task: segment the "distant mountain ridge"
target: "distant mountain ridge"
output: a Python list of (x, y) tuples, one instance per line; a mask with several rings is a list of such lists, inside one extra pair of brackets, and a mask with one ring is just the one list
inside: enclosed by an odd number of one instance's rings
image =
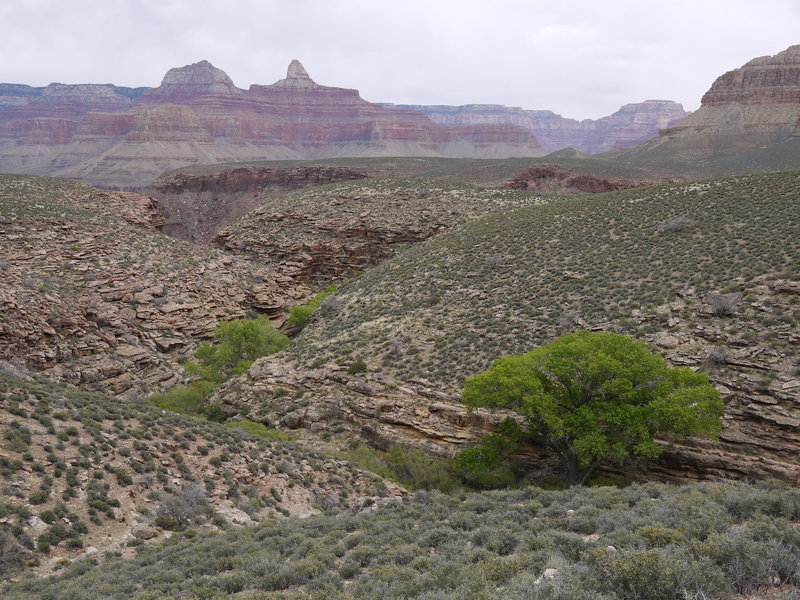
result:
[(596, 154), (619, 148), (624, 148), (643, 143), (658, 135), (660, 130), (676, 123), (688, 115), (681, 104), (667, 100), (649, 100), (639, 103), (627, 104), (611, 115), (597, 120), (587, 119), (580, 121), (564, 117), (549, 110), (528, 110), (523, 108), (489, 104), (471, 104), (459, 106), (437, 105), (403, 105), (383, 104), (383, 106), (418, 110), (423, 112), (435, 122), (443, 124), (509, 124), (519, 126), (532, 132), (546, 152), (551, 152), (570, 147), (586, 154)]
[(313, 81), (298, 60), (290, 64), (286, 78), (271, 85), (251, 85), (248, 90), (237, 88), (223, 71), (204, 61), (170, 70), (157, 88), (121, 88), (111, 85), (71, 85), (55, 84), (42, 88), (0, 83), (0, 171), (64, 177), (112, 187), (143, 186), (166, 170), (188, 165), (252, 160), (305, 159), (344, 156), (425, 156), (506, 158), (513, 156), (540, 156), (545, 153), (531, 133), (514, 125), (439, 125), (418, 111), (388, 109), (361, 99), (357, 90), (322, 86)]

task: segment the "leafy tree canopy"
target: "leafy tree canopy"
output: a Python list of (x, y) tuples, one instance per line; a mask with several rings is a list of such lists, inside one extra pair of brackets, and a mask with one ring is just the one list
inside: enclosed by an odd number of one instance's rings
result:
[[(656, 458), (663, 449), (653, 438), (714, 437), (721, 431), (722, 400), (706, 375), (686, 368), (671, 368), (662, 357), (651, 352), (645, 344), (622, 335), (581, 331), (555, 340), (526, 354), (506, 357), (495, 360), (490, 369), (467, 380), (462, 398), (469, 407), (502, 407), (511, 409), (522, 416), (520, 424), (506, 423), (505, 427), (513, 449), (522, 435), (553, 450), (561, 460), (566, 481), (571, 485), (582, 484), (597, 465), (603, 462), (623, 462), (631, 458)], [(459, 459), (462, 469), (477, 471), (480, 464), (494, 469), (501, 453), (479, 448), (464, 453)], [(494, 448), (498, 441), (490, 438)]]
[(232, 375), (237, 375), (246, 371), (256, 358), (277, 352), (287, 344), (290, 339), (273, 326), (266, 315), (262, 315), (255, 319), (240, 319), (219, 323), (212, 331), (216, 343), (203, 342), (194, 354), (198, 361), (187, 363), (186, 368), (190, 373), (198, 375), (204, 380), (220, 383)]

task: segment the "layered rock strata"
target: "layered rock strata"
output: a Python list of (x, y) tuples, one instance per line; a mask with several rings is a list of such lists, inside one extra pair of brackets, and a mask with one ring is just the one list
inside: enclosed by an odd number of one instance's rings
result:
[(585, 173), (557, 164), (542, 164), (518, 172), (515, 177), (502, 185), (503, 188), (527, 190), (533, 190), (543, 193), (600, 193), (619, 190), (634, 187), (674, 182), (679, 179), (675, 178), (649, 176), (638, 179), (615, 177), (606, 177)]
[[(776, 55), (753, 59), (741, 67), (719, 77), (703, 97), (700, 109), (681, 121), (665, 129), (659, 137), (642, 146), (620, 154), (620, 158), (672, 157), (697, 159), (766, 150), (774, 155), (771, 162), (781, 168), (795, 168), (799, 166), (795, 140), (800, 134), (800, 45), (794, 45)], [(782, 146), (795, 157), (788, 163), (782, 160), (781, 151)]]
[(529, 110), (516, 107), (478, 104), (458, 106), (436, 105), (396, 105), (400, 108), (420, 110), (437, 123), (452, 125), (474, 124), (508, 124), (521, 127), (532, 132), (547, 153), (566, 148), (573, 148), (585, 154), (594, 154), (641, 144), (657, 136), (660, 130), (681, 120), (688, 114), (681, 105), (673, 101), (657, 100), (648, 100), (641, 103), (627, 104), (611, 115), (597, 120), (587, 119), (580, 121), (568, 118), (547, 110)]
[(144, 191), (158, 198), (160, 209), (166, 219), (162, 231), (166, 234), (198, 243), (208, 243), (225, 227), (276, 197), (293, 190), (339, 182), (367, 178), (366, 172), (350, 168), (323, 165), (319, 166), (275, 168), (252, 166), (235, 167), (207, 174), (195, 173), (187, 171), (165, 174)]
[(324, 285), (361, 271), (393, 255), (410, 244), (424, 240), (449, 228), (489, 213), (544, 201), (541, 197), (512, 190), (486, 190), (467, 185), (420, 179), (385, 179), (373, 178), (310, 189), (275, 198), (219, 232), (213, 242), (233, 254), (248, 257), (298, 282)]
[(190, 355), (218, 322), (262, 312), (280, 319), (286, 307), (311, 293), (311, 289), (288, 278), (212, 249), (198, 248), (159, 233), (163, 220), (153, 199), (125, 192), (106, 192), (64, 182), (21, 176), (0, 177), (0, 343), (0, 360), (21, 363), (52, 378), (95, 389), (128, 396), (151, 393), (182, 380), (184, 374), (178, 360)]
[(315, 84), (300, 63), (293, 60), (284, 79), (272, 85), (253, 85), (247, 90), (237, 88), (224, 72), (205, 61), (168, 71), (159, 88), (130, 90), (111, 86), (62, 86), (56, 83), (43, 90), (10, 84), (0, 85), (0, 171), (54, 175), (114, 187), (135, 187), (147, 184), (164, 171), (187, 165), (258, 160), (319, 158), (341, 156), (425, 156), (480, 157), (540, 156), (544, 153), (532, 133), (510, 124), (445, 126), (433, 122), (417, 110), (391, 110), (361, 99), (357, 91)]

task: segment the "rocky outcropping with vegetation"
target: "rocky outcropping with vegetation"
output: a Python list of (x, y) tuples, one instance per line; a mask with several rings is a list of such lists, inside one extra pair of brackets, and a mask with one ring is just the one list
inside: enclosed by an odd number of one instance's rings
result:
[(198, 243), (208, 243), (225, 227), (276, 197), (294, 190), (343, 181), (366, 178), (368, 174), (355, 168), (324, 165), (285, 167), (273, 167), (244, 165), (217, 170), (211, 173), (197, 172), (189, 169), (168, 173), (160, 177), (143, 191), (158, 198), (160, 211), (164, 215), (165, 223), (161, 230), (166, 234)]
[(147, 394), (178, 382), (184, 374), (178, 360), (191, 354), (219, 321), (239, 318), (256, 311), (280, 319), (286, 307), (308, 295), (312, 290), (285, 276), (268, 271), (214, 249), (196, 247), (158, 232), (164, 222), (152, 198), (122, 192), (107, 192), (59, 180), (7, 175), (0, 177), (0, 360), (18, 362), (50, 377), (85, 387), (126, 395)]
[(428, 238), (460, 223), (471, 221), (482, 215), (544, 200), (537, 196), (513, 190), (482, 189), (470, 185), (424, 179), (385, 179), (374, 178), (307, 189), (275, 198), (221, 231), (213, 241), (232, 254), (250, 258), (299, 282), (328, 283), (356, 273), (389, 257), (411, 244)]
[(9, 376), (0, 370), (0, 421), (4, 424), (0, 444), (0, 471), (4, 484), (0, 496), (0, 580), (24, 565), (38, 565), (43, 573), (51, 570), (62, 558), (97, 557), (111, 551), (130, 558), (144, 541), (168, 537), (175, 531), (200, 526), (210, 531), (253, 524), (264, 518), (305, 517), (335, 508), (356, 511), (405, 494), (401, 488), (338, 460), (309, 451), (292, 442), (288, 436), (247, 420), (222, 425), (159, 410), (145, 402), (129, 402), (86, 392), (39, 378)]
[[(575, 328), (622, 332), (647, 341), (673, 363), (708, 372), (726, 402), (725, 427), (718, 443), (673, 446), (653, 470), (666, 478), (777, 477), (794, 481), (800, 476), (796, 460), (800, 427), (798, 363), (797, 266), (797, 171), (624, 191), (532, 205), (483, 217), (418, 244), (339, 289), (336, 302), (323, 311), (284, 354), (257, 362), (246, 376), (228, 383), (216, 395), (233, 413), (244, 407), (265, 422), (293, 427), (310, 423), (346, 421), (387, 443), (403, 440), (448, 454), (475, 440), (492, 420), (466, 413), (457, 400), (464, 379), (487, 368), (496, 356), (520, 353)], [(302, 405), (290, 394), (266, 401), (278, 389), (304, 392)]]

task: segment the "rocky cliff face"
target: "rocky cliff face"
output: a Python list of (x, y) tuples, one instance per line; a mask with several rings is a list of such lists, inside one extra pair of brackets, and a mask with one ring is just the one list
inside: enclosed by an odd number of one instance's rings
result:
[(313, 81), (298, 60), (292, 62), (284, 79), (272, 85), (252, 85), (249, 90), (238, 89), (224, 72), (205, 61), (168, 71), (159, 87), (144, 91), (104, 86), (63, 86), (57, 83), (43, 89), (5, 84), (0, 88), (0, 171), (61, 176), (114, 187), (142, 186), (165, 171), (186, 165), (257, 160), (319, 158), (339, 156), (425, 156), (480, 157), (540, 156), (544, 153), (531, 133), (511, 125), (469, 125), (449, 126), (436, 124), (418, 111), (388, 109), (361, 99), (357, 91), (319, 85)]
[(743, 66), (719, 77), (703, 97), (701, 108), (686, 118), (663, 130), (659, 137), (641, 146), (620, 154), (619, 158), (657, 157), (682, 158), (693, 160), (747, 153), (771, 153), (771, 163), (782, 168), (796, 168), (800, 165), (795, 142), (800, 133), (800, 44), (775, 55), (753, 59)]
[(145, 91), (139, 99), (142, 104), (165, 103), (183, 103), (205, 95), (236, 95), (242, 93), (224, 71), (215, 67), (207, 61), (203, 60), (197, 63), (178, 68), (170, 69), (164, 77), (159, 87)]
[(375, 178), (337, 184), (276, 197), (222, 230), (214, 240), (215, 244), (234, 254), (247, 257), (301, 284), (312, 283), (319, 287), (359, 272), (391, 256), (413, 243), (421, 241), (456, 225), (476, 219), (485, 214), (540, 201), (539, 197), (511, 190), (485, 190), (466, 185), (419, 179), (381, 179)]
[(433, 106), (415, 105), (403, 105), (397, 107), (420, 110), (437, 123), (454, 125), (473, 124), (513, 125), (531, 131), (547, 153), (570, 147), (587, 154), (601, 153), (617, 148), (623, 148), (642, 143), (658, 135), (661, 129), (675, 123), (687, 115), (680, 104), (671, 101), (649, 100), (641, 103), (626, 105), (612, 115), (596, 120), (587, 119), (582, 121), (566, 118), (551, 111), (526, 109), (496, 105)]
[(210, 174), (194, 174), (185, 171), (161, 176), (145, 192), (159, 198), (159, 206), (165, 217), (164, 234), (199, 243), (208, 243), (225, 227), (279, 195), (297, 189), (368, 177), (365, 172), (345, 167), (320, 166), (277, 168), (250, 166), (218, 171)]
[(767, 56), (753, 59), (740, 68), (728, 72), (718, 78), (702, 99), (702, 106), (707, 107), (720, 105), (736, 102), (744, 104), (767, 104), (800, 103), (800, 45), (794, 45), (774, 56)]

